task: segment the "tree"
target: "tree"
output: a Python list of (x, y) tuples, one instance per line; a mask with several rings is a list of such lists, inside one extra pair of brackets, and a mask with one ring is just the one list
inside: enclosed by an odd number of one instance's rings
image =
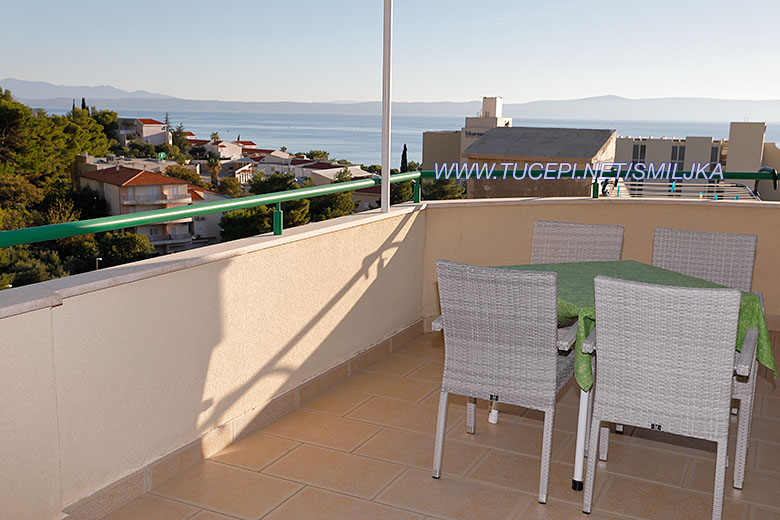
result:
[(103, 258), (103, 265), (108, 267), (141, 260), (148, 258), (155, 255), (155, 251), (146, 235), (135, 233), (114, 233), (108, 232), (99, 239), (97, 244), (99, 253), (99, 256)]
[(211, 176), (211, 185), (217, 186), (219, 182), (219, 173), (221, 169), (221, 162), (220, 157), (212, 153), (207, 160), (207, 166)]
[(464, 186), (459, 183), (455, 178), (449, 179), (440, 179), (429, 182), (424, 182), (422, 186), (423, 194), (423, 198), (427, 200), (435, 200), (462, 199), (466, 198), (466, 191)]
[(211, 140), (214, 141), (221, 141), (219, 133), (215, 131), (210, 136)]
[[(352, 214), (355, 208), (352, 192), (344, 192), (340, 193), (335, 193), (317, 197), (311, 199), (311, 204), (310, 209), (312, 221), (320, 221), (341, 216)], [(333, 180), (332, 184), (348, 181), (352, 179), (351, 175), (348, 168), (344, 168)]]
[(167, 176), (187, 181), (191, 184), (200, 187), (205, 188), (205, 184), (199, 175), (193, 170), (181, 165), (169, 165), (164, 169), (162, 173)]
[[(285, 191), (301, 188), (295, 181), (295, 177), (290, 174), (275, 173), (268, 177), (256, 174), (250, 182), (250, 193), (255, 194), (261, 194)], [(309, 212), (310, 206), (310, 201), (305, 199), (282, 202), (282, 209), (284, 213), (284, 227), (293, 227), (308, 223), (310, 218)]]
[(191, 148), (191, 144), (187, 138), (183, 123), (180, 123), (175, 129), (171, 131), (172, 143), (175, 146), (184, 154), (187, 154)]
[(85, 99), (86, 98), (82, 97), (81, 104), (81, 109), (84, 110), (88, 110), (87, 104)]
[(91, 111), (91, 116), (103, 129), (106, 136), (112, 143), (112, 148), (118, 145), (118, 136), (117, 132), (118, 128), (118, 116), (117, 112), (108, 110), (97, 110), (93, 107)]
[(166, 130), (170, 130), (170, 122), (169, 113), (167, 112), (166, 111), (164, 119), (164, 123), (166, 127)]
[(229, 241), (253, 236), (271, 231), (272, 227), (272, 216), (273, 210), (267, 206), (258, 206), (260, 207), (241, 209), (224, 213), (220, 220), (219, 225), (221, 229), (222, 241)]
[(25, 246), (9, 247), (5, 263), (0, 266), (0, 271), (7, 276), (3, 278), (13, 278), (13, 286), (21, 286), (61, 277), (67, 275), (57, 252), (50, 250), (33, 250)]
[[(413, 196), (413, 188), (412, 181), (405, 181), (400, 183), (391, 184), (390, 203), (392, 204), (396, 204), (412, 200)], [(401, 158), (400, 169), (400, 173), (404, 173), (408, 171), (407, 150), (406, 144), (404, 144)]]
[(329, 158), (329, 154), (327, 151), (321, 150), (310, 150), (309, 152), (305, 153), (305, 155), (312, 159), (323, 160), (328, 160)]
[(229, 196), (235, 198), (246, 196), (246, 195), (239, 180), (235, 178), (225, 178), (218, 183), (217, 190), (218, 192)]

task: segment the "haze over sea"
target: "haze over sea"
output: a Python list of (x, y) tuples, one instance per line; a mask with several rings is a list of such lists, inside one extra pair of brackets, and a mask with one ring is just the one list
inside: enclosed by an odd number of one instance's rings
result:
[[(199, 139), (208, 139), (213, 131), (219, 132), (221, 139), (232, 141), (238, 139), (254, 141), (259, 148), (279, 148), (285, 145), (290, 153), (312, 150), (327, 150), (333, 159), (344, 159), (357, 164), (379, 164), (381, 160), (381, 119), (380, 115), (275, 113), (172, 111), (168, 115), (173, 126), (183, 123), (186, 130), (194, 132)], [(619, 136), (665, 137), (711, 136), (717, 139), (728, 138), (729, 122), (656, 121), (536, 119), (513, 118), (513, 126), (529, 126), (616, 129)], [(392, 118), (391, 159), (392, 168), (399, 168), (402, 147), (407, 144), (409, 161), (422, 162), (422, 132), (430, 130), (459, 130), (465, 123), (464, 119), (468, 114), (461, 116), (399, 115)], [(165, 114), (146, 111), (118, 110), (120, 117), (146, 117), (163, 121)], [(780, 142), (780, 121), (767, 124), (765, 141)], [(51, 114), (65, 114), (65, 109), (46, 109)]]

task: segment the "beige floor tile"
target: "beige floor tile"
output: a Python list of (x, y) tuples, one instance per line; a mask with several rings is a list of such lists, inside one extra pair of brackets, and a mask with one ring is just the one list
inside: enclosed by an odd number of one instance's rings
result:
[[(710, 518), (712, 511), (712, 494), (697, 492), (620, 476), (612, 475), (602, 491), (595, 501), (595, 508), (599, 510), (649, 520), (698, 520)], [(723, 520), (741, 520), (746, 505), (725, 499), (723, 509)]]
[[(780, 495), (777, 491), (780, 487), (780, 475), (776, 474), (746, 470), (742, 491), (733, 488), (733, 458), (726, 472), (725, 498), (741, 502), (747, 502), (780, 510)], [(714, 461), (697, 460), (686, 482), (686, 487), (708, 493), (713, 493), (715, 465)]]
[(143, 495), (103, 518), (103, 520), (184, 520), (189, 518), (200, 509), (199, 508), (150, 495)]
[(263, 520), (408, 520), (423, 519), (420, 515), (367, 501), (311, 487), (307, 487), (301, 491), (270, 514)]
[[(500, 421), (496, 426), (484, 421), (478, 420), (475, 434), (467, 434), (464, 428), (456, 428), (449, 432), (448, 437), (459, 441), (474, 443), (478, 445), (532, 455), (537, 457), (541, 456), (543, 428), (521, 422)], [(573, 438), (573, 434), (558, 431), (553, 433), (553, 456), (566, 443)]]
[(201, 511), (190, 519), (188, 520), (235, 520), (235, 517), (231, 517), (209, 511)]
[(295, 440), (346, 451), (351, 451), (381, 429), (376, 426), (343, 418), (313, 413), (302, 410), (297, 410), (280, 419), (263, 429), (262, 432)]
[(484, 520), (499, 519), (503, 520), (525, 505), (532, 498), (528, 495), (503, 488), (449, 478), (433, 479), (428, 472), (416, 470), (408, 470), (377, 497), (374, 501), (446, 519), (468, 520), (473, 519)]
[[(776, 418), (780, 418), (780, 397), (776, 397), (766, 396), (757, 395), (756, 398), (761, 400), (762, 405), (761, 408), (761, 415), (767, 417)], [(754, 403), (754, 408), (756, 405)]]
[(514, 517), (514, 520), (628, 520), (628, 517), (621, 516), (596, 510), (592, 510), (591, 514), (587, 515), (582, 512), (582, 500), (576, 505), (561, 502), (549, 501), (545, 504), (540, 504), (536, 501), (532, 501), (527, 508)]
[[(554, 425), (554, 429), (569, 432), (576, 432), (577, 428), (578, 412), (578, 408), (568, 406), (560, 405), (556, 407)], [(521, 421), (530, 421), (530, 424), (534, 424), (543, 427), (544, 413), (540, 411), (528, 409), (522, 416)]]
[(405, 469), (401, 466), (364, 457), (309, 445), (302, 446), (266, 468), (263, 473), (363, 498), (370, 499), (377, 494)]
[(756, 384), (756, 392), (759, 394), (777, 397), (780, 397), (780, 379), (775, 379), (773, 374), (769, 373), (766, 375), (759, 375)]
[(207, 461), (193, 469), (168, 481), (152, 492), (156, 494), (243, 519), (258, 519), (298, 491), (302, 485), (213, 462)]
[(697, 457), (706, 458), (714, 460), (714, 456), (716, 451), (716, 443), (699, 439), (650, 430), (642, 428), (636, 428), (630, 436), (623, 436), (625, 441), (634, 445), (682, 454)]
[(422, 366), (409, 374), (408, 377), (427, 380), (436, 382), (440, 384), (442, 377), (444, 363), (429, 361)]
[(764, 417), (754, 417), (752, 421), (751, 432), (751, 439), (771, 442), (780, 443), (780, 419)]
[(426, 333), (416, 337), (412, 341), (420, 343), (428, 344), (443, 347), (444, 343), (443, 332), (434, 332), (432, 333)]
[(775, 473), (780, 473), (780, 444), (778, 444), (756, 441), (749, 446), (748, 453), (748, 459), (750, 462), (754, 454), (754, 465), (757, 470)]
[(369, 395), (335, 388), (302, 404), (302, 408), (328, 414), (342, 416), (371, 398)]
[(776, 510), (767, 509), (756, 506), (749, 506), (750, 512), (746, 520), (780, 520), (780, 511)]
[[(434, 434), (436, 425), (438, 412), (437, 408), (377, 397), (348, 414), (347, 417), (380, 425), (430, 434)], [(462, 424), (465, 419), (465, 408), (461, 410), (453, 409), (448, 410), (447, 419), (447, 426), (449, 431)]]
[[(440, 395), (440, 388), (438, 388), (431, 393), (422, 401), (419, 403), (425, 405), (438, 407)], [(461, 395), (449, 394), (449, 406), (451, 407), (456, 406), (465, 408), (466, 402), (466, 397)], [(489, 408), (489, 402), (484, 400), (478, 399), (477, 402), (477, 407), (479, 411), (487, 412)]]
[(393, 355), (417, 358), (429, 361), (443, 362), (444, 358), (444, 347), (434, 342), (421, 341), (415, 340), (397, 350), (393, 350)]
[(557, 404), (574, 407), (579, 407), (580, 390), (579, 386), (577, 386), (575, 382), (569, 382), (559, 393), (557, 397)]
[(390, 355), (365, 368), (365, 370), (379, 372), (399, 376), (406, 376), (420, 367), (426, 362), (422, 360), (414, 358)]
[(434, 382), (413, 379), (375, 372), (363, 371), (341, 384), (340, 388), (362, 392), (397, 399), (414, 402), (420, 401), (441, 385)]
[[(530, 494), (538, 499), (541, 458), (500, 451), (491, 450), (468, 475), (468, 480), (480, 481), (484, 483), (507, 487)], [(573, 466), (552, 461), (551, 465), (548, 492), (548, 499), (569, 502), (575, 504), (582, 504), (582, 493), (572, 490), (571, 486), (573, 471)], [(597, 492), (604, 479), (597, 479)]]
[[(430, 471), (433, 463), (434, 436), (430, 435), (387, 428), (358, 448), (354, 453), (376, 458), (408, 466), (412, 466)], [(444, 474), (451, 476), (460, 476), (480, 458), (488, 449), (452, 440), (447, 440), (444, 445), (443, 466), (442, 470)]]
[(260, 470), (275, 460), (281, 457), (299, 445), (297, 442), (268, 435), (257, 433), (227, 447), (209, 459), (256, 471)]
[(682, 487), (693, 459), (675, 452), (650, 449), (635, 444), (617, 443), (610, 442), (608, 457), (606, 462), (599, 461), (597, 470), (656, 482), (675, 486)]

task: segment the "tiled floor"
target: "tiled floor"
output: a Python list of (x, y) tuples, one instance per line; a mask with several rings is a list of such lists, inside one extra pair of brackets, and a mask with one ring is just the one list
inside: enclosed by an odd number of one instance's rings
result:
[[(109, 520), (352, 519), (532, 519), (710, 519), (714, 465), (714, 445), (628, 427), (624, 435), (613, 435), (608, 462), (598, 464), (594, 510), (588, 517), (581, 513), (582, 494), (571, 490), (578, 391), (572, 382), (560, 395), (556, 417), (550, 485), (547, 505), (536, 502), (542, 431), (541, 413), (502, 405), (499, 425), (487, 424), (485, 403), (481, 403), (476, 435), (466, 435), (464, 398), (452, 397), (442, 479), (434, 480), (430, 475), (439, 380), (442, 368), (442, 342), (438, 333), (418, 337), (407, 345), (252, 436), (230, 446), (196, 468), (169, 481), (105, 518)], [(731, 471), (728, 475), (723, 518), (738, 520), (780, 519), (780, 383), (764, 376), (759, 383), (744, 491), (731, 488)]]

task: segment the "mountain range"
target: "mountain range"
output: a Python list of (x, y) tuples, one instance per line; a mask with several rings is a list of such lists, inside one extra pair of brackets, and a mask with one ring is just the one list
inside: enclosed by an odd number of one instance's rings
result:
[[(686, 97), (633, 99), (612, 95), (568, 100), (544, 100), (521, 103), (504, 103), (504, 116), (525, 119), (580, 119), (612, 121), (616, 120), (719, 121), (780, 121), (780, 100), (740, 100)], [(10, 90), (16, 99), (35, 108), (58, 109), (69, 109), (75, 98), (77, 105), (84, 96), (89, 105), (112, 110), (147, 110), (151, 112), (182, 111), (288, 113), (368, 114), (379, 115), (382, 105), (378, 102), (249, 102), (182, 99), (141, 90), (130, 92), (110, 86), (61, 86), (39, 81), (29, 81), (7, 78), (0, 81), (0, 87)], [(482, 108), (479, 101), (463, 102), (393, 102), (393, 113), (397, 115), (442, 115), (465, 116), (474, 115)]]

